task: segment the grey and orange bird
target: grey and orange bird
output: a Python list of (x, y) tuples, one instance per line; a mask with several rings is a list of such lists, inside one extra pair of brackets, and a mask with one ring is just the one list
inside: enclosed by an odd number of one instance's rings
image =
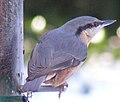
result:
[(42, 83), (49, 84), (50, 84), (54, 87), (58, 87), (65, 84), (67, 79), (71, 76), (79, 69), (81, 65), (85, 60), (87, 56), (87, 52), (88, 46), (91, 40), (95, 35), (98, 31), (99, 31), (104, 27), (109, 25), (115, 22), (115, 20), (100, 20), (94, 17), (88, 16), (82, 16), (73, 19), (69, 21), (62, 26), (60, 27), (47, 32), (40, 40), (36, 45), (33, 50), (28, 64), (28, 76), (26, 80), (27, 81), (23, 87), (23, 90), (24, 92), (29, 91), (34, 91), (32, 92), (38, 91)]

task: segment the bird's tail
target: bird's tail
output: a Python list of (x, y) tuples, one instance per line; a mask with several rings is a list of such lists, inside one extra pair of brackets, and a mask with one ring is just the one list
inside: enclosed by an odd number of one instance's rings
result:
[(45, 76), (43, 76), (38, 78), (37, 78), (31, 81), (26, 82), (24, 85), (22, 90), (24, 91), (22, 92), (32, 91), (33, 92), (37, 92), (39, 89), (42, 83), (45, 79)]

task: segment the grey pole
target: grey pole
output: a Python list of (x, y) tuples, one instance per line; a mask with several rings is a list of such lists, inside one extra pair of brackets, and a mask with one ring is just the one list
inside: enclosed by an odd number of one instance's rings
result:
[(23, 62), (23, 0), (0, 0), (0, 102), (22, 102), (22, 98), (19, 94), (17, 90), (19, 85), (21, 85), (23, 81), (23, 79), (24, 73), (22, 72), (23, 66), (24, 65)]

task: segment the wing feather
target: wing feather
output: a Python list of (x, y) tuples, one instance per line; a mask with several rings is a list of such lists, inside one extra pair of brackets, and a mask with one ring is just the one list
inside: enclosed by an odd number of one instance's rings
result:
[(29, 61), (28, 68), (29, 68), (28, 75), (29, 73), (28, 78), (31, 76), (33, 77), (31, 79), (42, 76), (49, 73), (50, 72), (56, 71), (71, 67), (77, 65), (79, 65), (85, 58), (86, 60), (87, 54), (87, 47), (81, 38), (79, 38), (75, 36), (61, 36), (61, 34), (54, 34), (55, 32), (54, 30), (54, 33), (50, 32), (45, 35), (39, 42), (35, 47), (32, 53), (31, 57)]

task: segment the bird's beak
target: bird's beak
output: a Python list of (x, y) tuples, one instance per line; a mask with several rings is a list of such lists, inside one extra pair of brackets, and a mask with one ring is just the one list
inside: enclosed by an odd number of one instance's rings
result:
[(103, 25), (104, 27), (112, 24), (117, 21), (115, 20), (103, 20)]

